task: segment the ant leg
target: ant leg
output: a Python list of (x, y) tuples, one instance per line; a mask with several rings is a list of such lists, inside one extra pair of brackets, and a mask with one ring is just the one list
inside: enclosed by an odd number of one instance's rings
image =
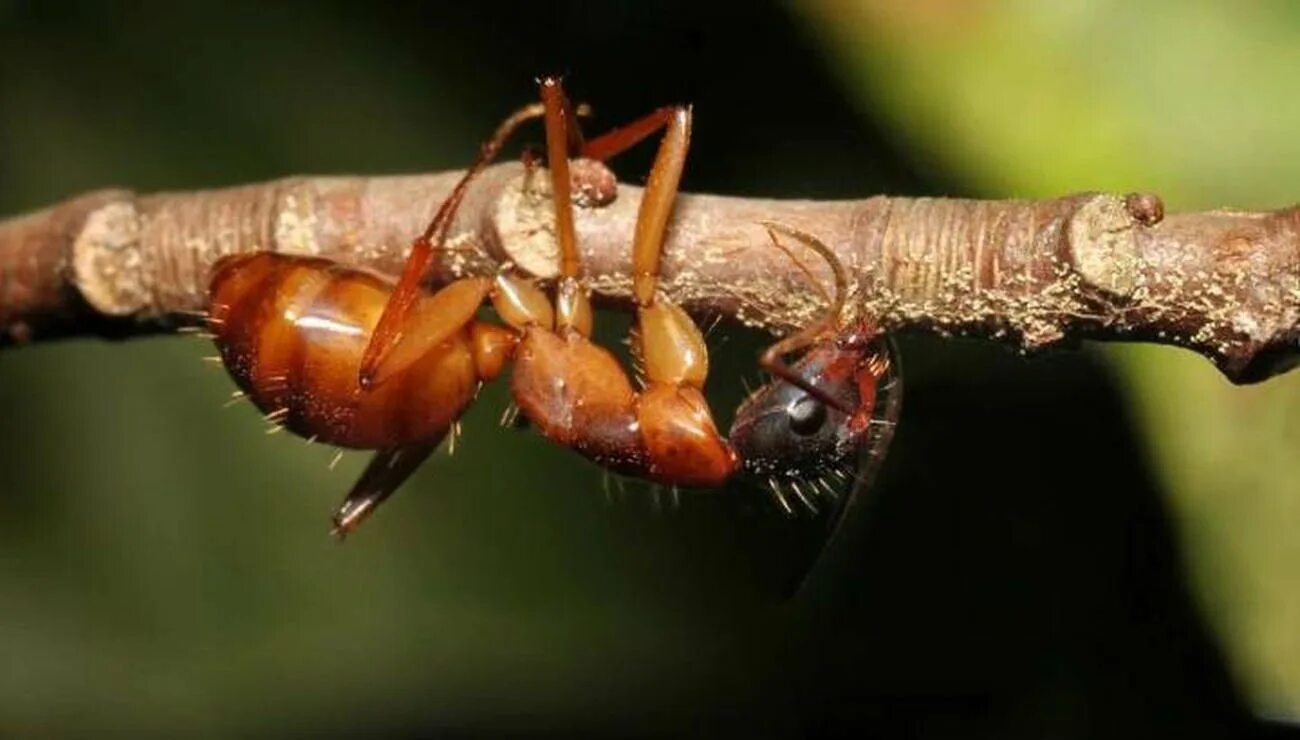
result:
[(541, 82), (541, 95), (544, 107), (548, 162), (552, 183), (557, 239), (560, 250), (559, 279), (556, 286), (555, 305), (556, 328), (563, 333), (575, 332), (583, 337), (590, 336), (593, 322), (593, 312), (586, 287), (582, 282), (581, 260), (577, 247), (574, 224), (569, 163), (571, 132), (578, 127), (571, 123), (571, 108), (558, 78), (547, 78)]
[(630, 148), (669, 123), (678, 108), (673, 106), (667, 106), (655, 110), (641, 118), (605, 133), (584, 143), (581, 148), (576, 150), (578, 156), (596, 160), (603, 162)]
[(638, 307), (638, 323), (637, 338), (647, 380), (651, 383), (702, 388), (708, 371), (707, 349), (702, 335), (692, 319), (677, 304), (656, 295), (663, 241), (689, 146), (691, 114), (688, 108), (674, 108), (649, 177), (635, 226), (633, 249), (633, 295)]
[(560, 274), (562, 282), (578, 278), (581, 268), (577, 251), (572, 208), (571, 187), (568, 159), (569, 155), (570, 131), (577, 127), (570, 125), (571, 108), (567, 97), (558, 78), (546, 78), (541, 81), (540, 91), (544, 109), (548, 164), (551, 173), (556, 220), (556, 232), (560, 250)]
[[(585, 139), (579, 125), (566, 126), (564, 137), (566, 152), (570, 156), (597, 160), (603, 162), (629, 149), (666, 125), (673, 114), (674, 107), (668, 106), (657, 109), (642, 117), (590, 140)], [(556, 96), (555, 104), (559, 109), (560, 116), (566, 121), (576, 121), (578, 117), (585, 117), (591, 114), (590, 107), (582, 103), (575, 107), (564, 93), (561, 79), (557, 77), (545, 77), (539, 83), (545, 100), (548, 89), (555, 90), (551, 94)]]
[(668, 108), (667, 128), (650, 173), (638, 213), (633, 242), (633, 295), (639, 307), (652, 305), (658, 278), (661, 252), (667, 225), (677, 193), (689, 145), (692, 115), (690, 109), (685, 107)]
[[(580, 125), (575, 124), (567, 127), (566, 136), (567, 150), (570, 154), (582, 151), (587, 144)], [(589, 105), (581, 104), (575, 108), (566, 94), (561, 94), (563, 116), (566, 121), (576, 121), (579, 116), (588, 117), (591, 113)], [(559, 78), (549, 77), (543, 80), (542, 85), (543, 91), (549, 82), (562, 90), (562, 83)]]
[(692, 112), (683, 106), (669, 109), (667, 126), (640, 205), (633, 242), (633, 294), (638, 307), (637, 339), (648, 385), (638, 402), (638, 417), (647, 455), (658, 478), (675, 484), (717, 486), (730, 477), (740, 463), (734, 450), (717, 431), (702, 390), (708, 373), (707, 347), (699, 328), (686, 312), (670, 300), (656, 294), (664, 238), (689, 146)]
[[(634, 291), (639, 307), (651, 305), (658, 272), (659, 256), (669, 214), (676, 196), (689, 143), (691, 114), (688, 108), (678, 106), (661, 108), (642, 118), (584, 144), (580, 155), (601, 160), (624, 151), (660, 128), (667, 127), (639, 209), (634, 246)], [(580, 285), (581, 267), (574, 226), (568, 158), (572, 141), (571, 108), (558, 78), (546, 78), (541, 83), (541, 94), (545, 111), (548, 153), (556, 212), (556, 228), (560, 251), (559, 281), (556, 300), (557, 328), (573, 330), (585, 336), (590, 334), (592, 310), (584, 287)], [(685, 323), (695, 327), (688, 317)]]
[[(636, 253), (648, 276), (638, 281), (647, 300), (638, 302), (639, 337), (649, 382), (644, 393), (637, 395), (614, 355), (585, 338), (582, 315), (590, 310), (579, 282), (581, 267), (574, 240), (564, 233), (563, 209), (568, 208), (567, 179), (562, 171), (555, 182), (559, 242), (573, 251), (561, 255), (563, 267), (556, 305), (560, 331), (526, 331), (518, 350), (511, 386), (517, 404), (545, 437), (569, 447), (611, 469), (668, 483), (695, 486), (715, 486), (729, 478), (739, 464), (734, 451), (717, 431), (701, 390), (707, 370), (706, 346), (690, 316), (666, 299), (656, 300), (654, 287), (663, 235), (684, 162), (689, 139), (690, 110), (674, 108), (638, 216)], [(544, 90), (553, 170), (566, 155), (563, 112), (559, 89)], [(566, 284), (582, 302), (566, 306)]]
[(363, 390), (373, 386), (380, 366), (402, 336), (409, 313), (421, 294), (423, 281), (436, 251), (443, 247), (453, 218), (468, 189), (469, 184), (499, 153), (505, 142), (521, 124), (545, 114), (543, 105), (535, 103), (521, 108), (504, 120), (491, 138), (482, 145), (479, 155), (453, 189), (423, 233), (414, 240), (400, 279), (387, 304), (364, 352), (358, 380)]
[[(599, 159), (612, 156), (634, 145), (661, 127), (668, 126), (651, 174), (638, 216), (636, 245), (634, 249), (634, 266), (638, 274), (649, 271), (648, 294), (637, 288), (638, 302), (647, 305), (657, 275), (659, 247), (677, 190), (689, 142), (690, 111), (681, 107), (666, 107), (584, 144), (580, 154)], [(560, 250), (559, 281), (556, 300), (557, 328), (574, 330), (586, 337), (591, 332), (592, 311), (585, 288), (580, 284), (581, 264), (576, 242), (568, 158), (573, 140), (572, 108), (558, 78), (548, 77), (541, 81), (541, 95), (545, 112), (548, 163), (550, 168), (556, 215), (556, 232)]]
[(376, 388), (420, 359), (429, 351), (468, 325), (492, 289), (493, 280), (485, 277), (472, 277), (457, 280), (431, 295), (421, 293), (406, 314), (401, 334), (370, 378), (370, 388)]
[(332, 535), (341, 540), (353, 531), (409, 477), (429, 456), (441, 441), (441, 438), (430, 443), (380, 450), (373, 457), (360, 477), (332, 517), (333, 524)]

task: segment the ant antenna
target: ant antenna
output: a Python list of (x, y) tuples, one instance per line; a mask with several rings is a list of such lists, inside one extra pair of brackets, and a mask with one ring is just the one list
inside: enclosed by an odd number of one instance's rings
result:
[(812, 234), (776, 222), (762, 221), (774, 245), (786, 253), (813, 283), (818, 292), (826, 297), (825, 289), (816, 279), (809, 268), (790, 251), (777, 237), (777, 233), (793, 238), (814, 251), (826, 261), (832, 272), (835, 286), (835, 294), (824, 317), (801, 330), (772, 344), (760, 355), (760, 364), (773, 375), (800, 388), (822, 402), (849, 415), (854, 409), (802, 378), (782, 360), (783, 356), (806, 347), (838, 329), (840, 325), (847, 291), (847, 276), (842, 264), (832, 249)]

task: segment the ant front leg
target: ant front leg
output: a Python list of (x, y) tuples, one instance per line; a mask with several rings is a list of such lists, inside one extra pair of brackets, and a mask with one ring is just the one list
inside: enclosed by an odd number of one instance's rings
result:
[(545, 436), (617, 471), (672, 484), (715, 487), (731, 476), (738, 464), (736, 454), (717, 431), (701, 391), (707, 372), (707, 355), (703, 338), (692, 320), (680, 308), (656, 292), (662, 244), (689, 145), (691, 112), (685, 107), (664, 108), (634, 124), (588, 144), (599, 154), (627, 147), (662, 126), (667, 126), (639, 211), (633, 248), (634, 292), (638, 309), (637, 345), (645, 366), (646, 389), (638, 394), (614, 356), (588, 339), (591, 310), (574, 235), (564, 144), (568, 141), (562, 91), (555, 80), (543, 81), (550, 161), (557, 214), (557, 234), (561, 255), (556, 304), (556, 331), (527, 330), (518, 350), (511, 388), (519, 408)]

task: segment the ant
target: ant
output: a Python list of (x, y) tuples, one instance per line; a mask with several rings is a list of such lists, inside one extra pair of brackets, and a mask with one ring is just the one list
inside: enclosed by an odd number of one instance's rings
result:
[[(227, 370), (269, 421), (305, 437), (340, 446), (378, 450), (333, 517), (335, 536), (349, 534), (405, 480), (449, 434), (484, 382), (494, 380), (512, 359), (511, 394), (524, 415), (543, 435), (617, 472), (675, 485), (717, 487), (742, 470), (769, 478), (775, 495), (782, 496), (777, 481), (817, 476), (872, 441), (879, 447), (889, 439), (872, 428), (892, 428), (892, 411), (879, 418), (877, 397), (890, 368), (890, 348), (869, 324), (841, 325), (847, 278), (832, 250), (809, 234), (772, 223), (765, 224), (773, 244), (790, 254), (777, 235), (799, 240), (830, 263), (837, 289), (826, 319), (772, 345), (759, 362), (776, 379), (749, 396), (739, 412), (728, 439), (719, 434), (702, 391), (708, 369), (707, 347), (693, 319), (657, 289), (662, 245), (689, 147), (692, 112), (688, 106), (668, 106), (597, 138), (586, 140), (574, 120), (575, 111), (557, 78), (540, 80), (540, 102), (521, 108), (502, 123), (413, 245), (398, 283), (324, 259), (263, 252), (226, 256), (212, 268), (208, 323)], [(536, 283), (503, 268), (493, 277), (464, 277), (431, 294), (422, 285), (469, 185), (522, 123), (543, 117), (561, 260), (552, 300)], [(604, 161), (661, 129), (665, 131), (638, 212), (633, 245), (633, 297), (638, 315), (632, 342), (645, 376), (638, 392), (612, 353), (589, 340), (594, 315), (576, 243), (569, 166), (570, 157)], [(506, 326), (476, 320), (475, 313), (488, 300)], [(781, 358), (806, 349), (792, 367)]]

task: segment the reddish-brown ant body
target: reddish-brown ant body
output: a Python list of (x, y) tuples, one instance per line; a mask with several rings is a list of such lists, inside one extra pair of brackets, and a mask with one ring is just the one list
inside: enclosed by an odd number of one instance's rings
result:
[[(271, 420), (300, 435), (344, 447), (379, 450), (334, 516), (336, 534), (349, 533), (409, 476), (452, 429), (483, 383), (497, 377), (512, 359), (511, 394), (525, 416), (544, 435), (618, 472), (675, 485), (717, 487), (741, 469), (776, 480), (806, 476), (848, 457), (870, 440), (887, 441), (879, 430), (877, 389), (890, 368), (887, 348), (868, 325), (840, 326), (846, 278), (832, 251), (808, 234), (768, 223), (774, 244), (779, 233), (796, 239), (825, 257), (836, 276), (836, 293), (828, 319), (772, 346), (760, 361), (777, 378), (750, 397), (739, 412), (729, 440), (718, 433), (702, 391), (709, 364), (703, 337), (690, 317), (657, 290), (660, 253), (689, 144), (692, 111), (684, 107), (661, 108), (635, 123), (586, 142), (572, 119), (574, 112), (556, 78), (541, 81), (542, 102), (521, 109), (502, 124), (414, 245), (396, 286), (380, 277), (321, 259), (262, 253), (233, 255), (218, 262), (211, 277), (209, 323), (225, 364), (240, 387)], [(544, 116), (561, 264), (552, 302), (535, 283), (503, 270), (494, 277), (465, 277), (430, 295), (422, 287), (469, 183), (523, 121)], [(589, 340), (593, 314), (576, 245), (568, 164), (571, 155), (604, 161), (661, 128), (665, 131), (639, 210), (633, 245), (633, 296), (639, 313), (634, 344), (644, 369), (644, 388), (637, 390), (612, 354)], [(488, 299), (507, 327), (478, 321), (474, 313)], [(781, 356), (809, 348), (792, 368), (782, 364)]]

